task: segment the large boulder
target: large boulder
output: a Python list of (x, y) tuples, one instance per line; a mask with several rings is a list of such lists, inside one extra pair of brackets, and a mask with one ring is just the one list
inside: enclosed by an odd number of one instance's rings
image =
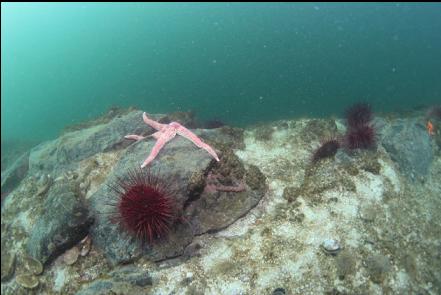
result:
[[(179, 135), (164, 147), (156, 158), (150, 165), (151, 173), (159, 172), (160, 176), (170, 181), (177, 191), (175, 202), (182, 217), (177, 220), (167, 238), (155, 242), (150, 245), (143, 245), (124, 231), (119, 225), (112, 222), (112, 214), (116, 208), (108, 205), (117, 197), (110, 187), (117, 177), (124, 177), (129, 170), (139, 166), (146, 157), (155, 144), (155, 140), (149, 138), (134, 143), (125, 151), (105, 182), (91, 197), (91, 205), (95, 213), (96, 221), (91, 231), (95, 245), (102, 249), (105, 255), (111, 264), (127, 263), (145, 255), (151, 260), (158, 261), (182, 255), (186, 247), (192, 242), (194, 235), (217, 231), (229, 225), (252, 209), (263, 196), (266, 189), (264, 176), (260, 173), (260, 185), (251, 184), (255, 177), (257, 168), (251, 169), (251, 174), (245, 169), (240, 161), (229, 148), (223, 146), (220, 155), (220, 163), (216, 162), (205, 150), (197, 148), (193, 143)], [(240, 182), (243, 186), (243, 190), (220, 191), (206, 190), (206, 177), (214, 173), (219, 176), (219, 182), (224, 181), (223, 188), (229, 185), (233, 186)], [(216, 130), (205, 131), (199, 130), (195, 133), (204, 138), (208, 135), (215, 137)], [(209, 142), (216, 148), (220, 148), (221, 144)], [(253, 175), (248, 181), (247, 174)], [(231, 175), (235, 179), (228, 179)]]
[(49, 263), (59, 255), (79, 242), (88, 234), (89, 229), (93, 222), (93, 218), (89, 215), (89, 211), (80, 198), (75, 194), (73, 186), (62, 182), (57, 182), (50, 190), (43, 206), (44, 210), (37, 220), (31, 231), (31, 235), (28, 241), (27, 248), (29, 254), (40, 261), (44, 264)]
[(402, 173), (412, 178), (419, 177), (427, 175), (434, 156), (434, 151), (431, 143), (431, 139), (424, 127), (417, 119), (400, 119), (386, 125), (381, 131), (381, 142), (382, 144), (393, 160), (397, 162)]
[[(152, 133), (154, 130), (142, 121), (142, 111), (133, 111), (124, 115), (118, 116), (106, 124), (95, 125), (88, 128), (66, 133), (54, 140), (42, 143), (31, 150), (29, 161), (29, 167), (30, 171), (35, 172), (53, 173), (55, 175), (70, 169), (75, 169), (80, 161), (100, 152), (104, 152), (127, 147), (131, 143), (123, 137), (128, 134), (139, 134), (144, 135)], [(152, 116), (157, 119), (164, 116)]]

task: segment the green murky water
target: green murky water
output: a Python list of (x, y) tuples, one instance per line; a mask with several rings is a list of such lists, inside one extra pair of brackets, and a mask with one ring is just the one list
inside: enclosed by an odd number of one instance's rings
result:
[(2, 143), (20, 138), (37, 141), (56, 137), (64, 126), (97, 116), (113, 106), (135, 106), (151, 113), (193, 110), (200, 119), (219, 118), (231, 124), (244, 125), (270, 120), (303, 116), (319, 116), (340, 115), (343, 108), (355, 101), (363, 100), (372, 103), (376, 112), (404, 111), (441, 101), (441, 7), (440, 3), (424, 4), (264, 4), (148, 4), (144, 3), (72, 4), (1, 4), (1, 107)]

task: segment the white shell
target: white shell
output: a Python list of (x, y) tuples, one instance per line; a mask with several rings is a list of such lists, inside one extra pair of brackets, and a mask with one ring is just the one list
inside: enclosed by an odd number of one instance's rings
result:
[(325, 239), (322, 244), (322, 248), (328, 253), (333, 254), (335, 254), (341, 250), (341, 247), (338, 241), (334, 239)]

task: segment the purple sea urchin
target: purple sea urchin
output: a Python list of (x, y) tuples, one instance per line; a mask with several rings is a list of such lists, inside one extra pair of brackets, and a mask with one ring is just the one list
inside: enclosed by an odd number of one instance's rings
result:
[(351, 149), (366, 149), (370, 148), (375, 145), (376, 140), (376, 136), (374, 128), (368, 125), (353, 129), (349, 129), (345, 136), (344, 144), (346, 148)]
[(116, 194), (117, 199), (114, 205), (116, 209), (113, 216), (115, 221), (130, 234), (143, 242), (151, 243), (156, 239), (161, 238), (167, 235), (177, 218), (175, 202), (175, 191), (171, 189), (172, 185), (150, 171), (150, 170), (135, 169), (129, 171), (124, 178), (118, 178), (110, 187)]
[(345, 112), (345, 116), (347, 123), (347, 127), (350, 129), (358, 128), (370, 123), (370, 122), (373, 118), (373, 114), (370, 105), (366, 103), (357, 103), (348, 108)]
[(322, 159), (334, 156), (339, 148), (340, 148), (340, 144), (338, 140), (334, 139), (330, 139), (322, 143), (320, 147), (315, 150), (312, 156), (312, 162), (315, 163)]

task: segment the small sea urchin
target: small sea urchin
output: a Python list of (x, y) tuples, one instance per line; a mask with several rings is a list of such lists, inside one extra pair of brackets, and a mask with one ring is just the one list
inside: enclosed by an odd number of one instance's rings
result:
[(312, 156), (312, 162), (315, 163), (322, 159), (329, 157), (331, 157), (335, 155), (340, 146), (339, 140), (335, 139), (329, 139), (331, 140), (327, 140), (321, 144), (321, 146), (315, 150)]
[(359, 128), (365, 125), (370, 123), (373, 118), (373, 113), (371, 108), (369, 104), (365, 103), (357, 103), (348, 108), (345, 112), (345, 117), (347, 122), (347, 126), (350, 130), (351, 129)]
[(134, 169), (129, 171), (125, 177), (119, 177), (114, 183), (108, 186), (116, 193), (115, 211), (113, 216), (115, 221), (130, 234), (134, 236), (143, 242), (151, 243), (156, 239), (166, 236), (170, 230), (177, 217), (174, 197), (176, 193), (171, 184), (154, 174), (149, 170)]

